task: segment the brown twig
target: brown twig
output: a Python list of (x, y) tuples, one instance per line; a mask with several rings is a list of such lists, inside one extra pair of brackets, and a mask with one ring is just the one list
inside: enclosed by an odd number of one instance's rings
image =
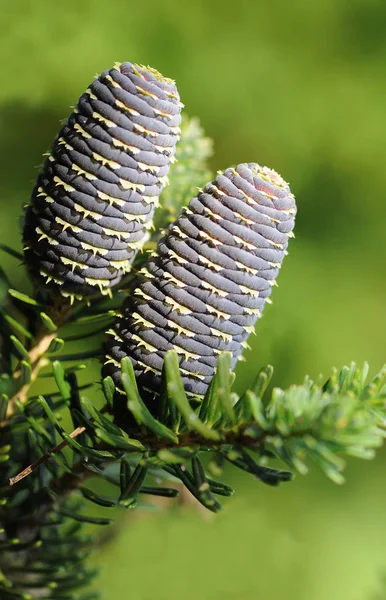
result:
[[(168, 448), (185, 447), (193, 446), (197, 445), (216, 448), (222, 445), (241, 443), (245, 446), (257, 445), (257, 441), (244, 433), (249, 424), (244, 424), (241, 431), (231, 430), (226, 431), (226, 439), (222, 438), (218, 440), (209, 440), (191, 432), (187, 432), (179, 436), (178, 442), (172, 442), (166, 439), (160, 438), (150, 437), (142, 439), (138, 438), (149, 450), (154, 451)], [(68, 440), (63, 440), (62, 442), (51, 449), (48, 452), (15, 476), (9, 479), (9, 485), (13, 486), (29, 475), (46, 462), (55, 454), (59, 452), (69, 445)], [(68, 435), (73, 439), (85, 432), (86, 427), (78, 427)], [(260, 446), (264, 441), (266, 436), (261, 436), (258, 441)]]
[(45, 354), (56, 335), (55, 333), (50, 333), (46, 335), (39, 336), (39, 340), (29, 353), (30, 360), (29, 361), (32, 368), (30, 381), (20, 387), (21, 374), (21, 370), (19, 369), (15, 372), (13, 378), (16, 390), (18, 390), (10, 400), (8, 406), (6, 414), (6, 419), (0, 423), (0, 428), (4, 427), (8, 424), (8, 420), (12, 417), (17, 407), (16, 400), (26, 403), (29, 389), (32, 384), (37, 378), (41, 369), (48, 364)]
[[(16, 392), (10, 399), (6, 414), (6, 419), (0, 423), (0, 428), (5, 427), (16, 410), (16, 399), (25, 404), (28, 398), (28, 393), (32, 384), (37, 378), (41, 369), (49, 363), (45, 356), (47, 351), (51, 343), (57, 335), (57, 332), (48, 332), (42, 323), (35, 335), (34, 344), (29, 352), (29, 360), (32, 369), (30, 382), (20, 387), (21, 371), (19, 368), (13, 376)], [(58, 327), (64, 324), (70, 313), (71, 309), (69, 304), (59, 305), (54, 304), (45, 308), (47, 313)]]
[[(9, 479), (9, 485), (12, 486), (16, 484), (29, 475), (38, 468), (46, 462), (55, 454), (59, 452), (69, 445), (69, 441), (64, 440), (52, 448), (46, 453), (41, 457), (15, 476)], [(82, 426), (72, 431), (68, 436), (74, 439), (80, 435), (85, 432), (86, 428)], [(108, 410), (108, 406), (106, 405), (101, 408), (101, 412), (104, 413)], [(92, 417), (90, 421), (91, 424), (94, 420)]]
[[(31, 464), (17, 475), (9, 479), (9, 485), (12, 486), (16, 484), (23, 479), (29, 475), (47, 461), (50, 457), (59, 452), (63, 449), (68, 446), (68, 440), (63, 440), (62, 442), (51, 449), (44, 455), (38, 459), (38, 460)], [(85, 431), (85, 427), (78, 427), (72, 432), (69, 435), (73, 440)]]

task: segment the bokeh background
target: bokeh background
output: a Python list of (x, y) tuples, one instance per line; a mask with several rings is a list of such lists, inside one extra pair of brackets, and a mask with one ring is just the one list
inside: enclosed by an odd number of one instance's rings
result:
[[(40, 162), (64, 117), (96, 73), (124, 59), (149, 64), (176, 80), (188, 114), (199, 116), (207, 134), (214, 139), (215, 151), (211, 166), (215, 171), (243, 161), (256, 161), (275, 168), (289, 181), (299, 203), (296, 236), (281, 274), (273, 305), (267, 308), (252, 342), (253, 349), (237, 373), (239, 390), (250, 382), (257, 368), (269, 362), (275, 366), (275, 384), (285, 386), (321, 372), (327, 375), (333, 366), (369, 360), (373, 374), (386, 358), (385, 148), (386, 144), (386, 1), (380, 0), (148, 0), (139, 3), (126, 0), (0, 0), (0, 240), (20, 250), (18, 218), (28, 198)], [(311, 467), (311, 474), (275, 490), (233, 472), (228, 475), (238, 492), (225, 506), (222, 514), (213, 518), (190, 505), (128, 515), (120, 528), (120, 537), (99, 549), (96, 561), (104, 566), (99, 584), (107, 600), (134, 597), (138, 600), (237, 600), (371, 600), (381, 588), (382, 573), (386, 570), (386, 453), (370, 463), (350, 462), (345, 487), (336, 487)], [(24, 269), (2, 255), (1, 263), (11, 275), (14, 286), (27, 287)]]

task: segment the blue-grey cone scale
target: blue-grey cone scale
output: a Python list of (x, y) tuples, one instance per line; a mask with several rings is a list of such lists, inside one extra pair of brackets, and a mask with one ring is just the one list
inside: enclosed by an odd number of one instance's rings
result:
[(295, 200), (287, 183), (274, 171), (250, 162), (222, 172), (194, 198), (170, 227), (140, 274), (138, 285), (124, 305), (122, 314), (111, 331), (106, 347), (104, 374), (111, 375), (120, 390), (120, 361), (125, 355), (131, 359), (139, 385), (144, 389), (158, 393), (164, 353), (173, 348), (179, 356), (181, 373), (187, 394), (200, 396), (204, 394), (214, 374), (219, 353), (226, 350), (232, 353), (232, 369), (247, 345), (246, 341), (270, 296), (284, 258), (294, 225), (296, 210)]
[(115, 66), (99, 75), (80, 98), (72, 113), (61, 129), (39, 173), (30, 204), (26, 209), (24, 231), (25, 260), (33, 276), (55, 291), (73, 299), (98, 293), (107, 294), (127, 273), (136, 254), (146, 240), (160, 192), (166, 183), (170, 164), (174, 161), (175, 147), (179, 137), (182, 105), (174, 82), (162, 76), (154, 69), (126, 62)]

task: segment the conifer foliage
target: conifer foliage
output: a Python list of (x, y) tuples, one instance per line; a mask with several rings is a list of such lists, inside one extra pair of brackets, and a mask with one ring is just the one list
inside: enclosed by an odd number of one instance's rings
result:
[[(386, 367), (370, 379), (367, 366), (349, 365), (313, 382), (309, 378), (285, 390), (268, 387), (274, 370), (269, 366), (260, 370), (251, 388), (238, 395), (233, 390), (235, 364), (269, 297), (292, 236), (296, 206), (288, 185), (276, 172), (254, 163), (242, 164), (211, 177), (207, 162), (212, 147), (196, 120), (180, 116), (182, 106), (174, 83), (150, 68), (123, 62), (105, 72), (92, 83), (57, 136), (40, 173), (24, 218), (24, 256), (1, 243), (0, 250), (25, 264), (35, 290), (29, 295), (13, 288), (6, 273), (0, 267), (0, 599), (90, 600), (96, 596), (92, 582), (96, 574), (87, 561), (100, 527), (109, 525), (124, 509), (140, 507), (143, 497), (175, 497), (183, 485), (208, 511), (219, 512), (222, 497), (232, 496), (234, 489), (223, 480), (223, 465), (232, 465), (271, 487), (291, 480), (295, 471), (305, 475), (311, 460), (335, 483), (342, 483), (346, 456), (370, 459), (384, 440), (386, 411)], [(98, 359), (102, 375), (96, 378), (91, 359)], [(105, 493), (96, 493), (95, 480), (105, 481)]]

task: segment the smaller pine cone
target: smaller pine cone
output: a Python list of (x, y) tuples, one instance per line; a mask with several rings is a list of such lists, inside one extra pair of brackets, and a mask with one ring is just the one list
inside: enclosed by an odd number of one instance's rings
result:
[(270, 295), (284, 257), (293, 228), (296, 211), (295, 199), (286, 182), (274, 171), (251, 162), (227, 169), (194, 198), (170, 227), (146, 265), (137, 288), (124, 304), (122, 316), (116, 323), (106, 349), (105, 375), (111, 375), (119, 389), (120, 385), (120, 361), (125, 355), (131, 358), (139, 384), (143, 389), (158, 393), (164, 353), (172, 348), (179, 354), (181, 372), (186, 392), (192, 395), (204, 395), (214, 373), (218, 354), (222, 351), (231, 351), (233, 358), (233, 368)]
[(31, 274), (65, 296), (80, 298), (100, 292), (105, 295), (129, 270), (135, 255), (146, 239), (160, 194), (166, 182), (170, 165), (174, 159), (176, 142), (179, 138), (182, 105), (174, 82), (160, 75), (155, 69), (125, 62), (105, 71), (94, 81), (80, 98), (76, 107), (60, 131), (40, 172), (32, 196), (31, 205), (26, 209), (24, 231), (25, 258)]

